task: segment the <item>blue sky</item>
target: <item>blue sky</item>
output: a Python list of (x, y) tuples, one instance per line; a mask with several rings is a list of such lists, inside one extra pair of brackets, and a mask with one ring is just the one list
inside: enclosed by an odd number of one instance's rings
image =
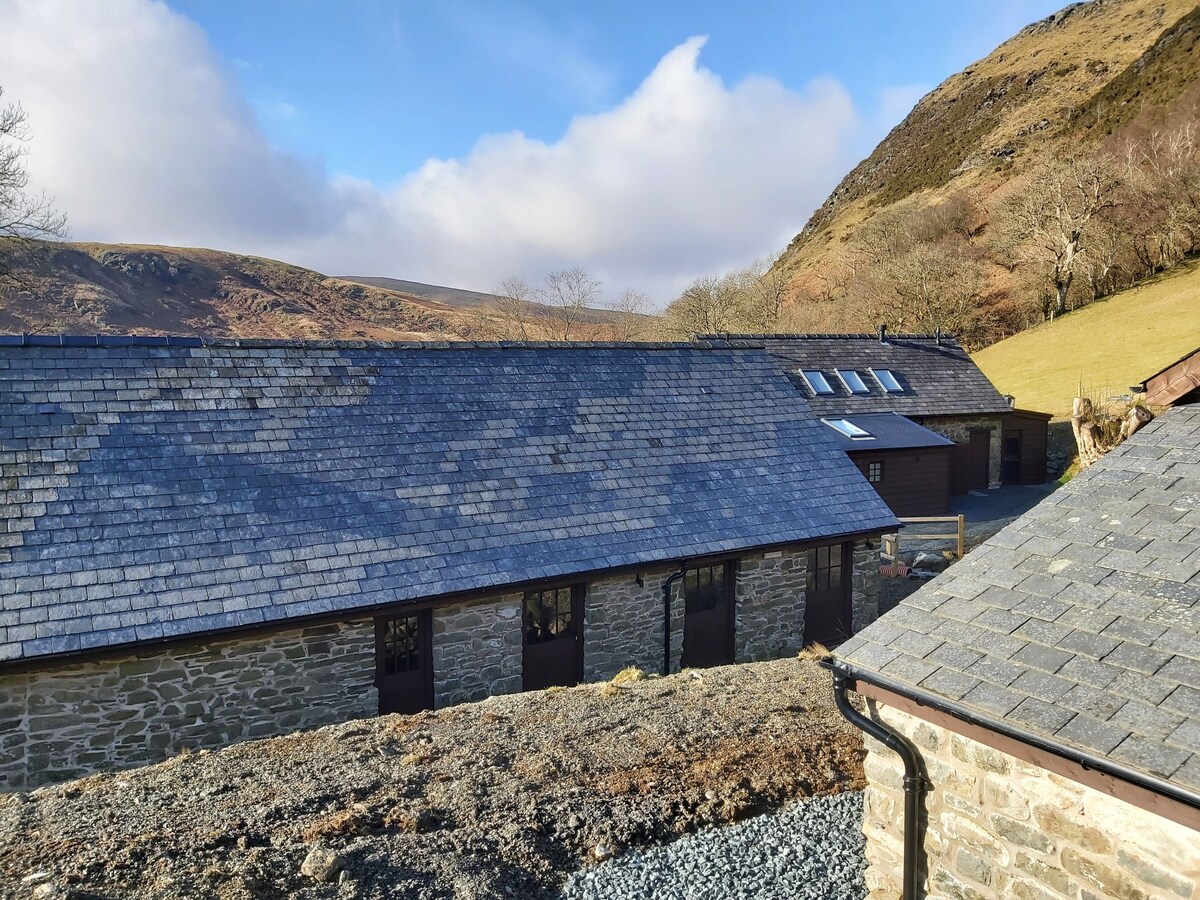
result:
[(27, 160), (34, 185), (56, 198), (77, 239), (210, 247), (277, 258), (332, 274), (384, 275), (487, 291), (513, 275), (537, 282), (549, 271), (576, 265), (587, 267), (610, 297), (634, 287), (662, 306), (693, 280), (778, 254), (840, 179), (899, 121), (918, 97), (1031, 22), (1052, 13), (1060, 2), (748, 3), (684, 2), (498, 3), (361, 0), (0, 0), (0, 87), (28, 110), (33, 133)]
[(518, 130), (535, 139), (554, 140), (576, 114), (602, 112), (630, 93), (668, 50), (692, 35), (709, 35), (703, 63), (729, 83), (753, 74), (770, 76), (795, 89), (819, 75), (837, 78), (867, 114), (890, 126), (899, 108), (888, 100), (905, 101), (986, 54), (1026, 24), (1057, 10), (1064, 0), (873, 2), (555, 2), (527, 3), (282, 0), (171, 0), (170, 5), (201, 25), (256, 107), (269, 138), (297, 153), (319, 155), (339, 171), (380, 182), (397, 179), (430, 157), (451, 158), (465, 153), (484, 134)]

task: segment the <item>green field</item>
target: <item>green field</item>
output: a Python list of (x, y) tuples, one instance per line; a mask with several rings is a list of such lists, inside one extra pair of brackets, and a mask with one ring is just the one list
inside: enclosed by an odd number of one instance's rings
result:
[(1129, 388), (1200, 346), (1200, 261), (1195, 261), (1149, 282), (1002, 341), (972, 355), (977, 364), (1002, 393), (1015, 395), (1017, 407), (1067, 416), (1082, 383), (1084, 394), (1096, 400), (1126, 393)]

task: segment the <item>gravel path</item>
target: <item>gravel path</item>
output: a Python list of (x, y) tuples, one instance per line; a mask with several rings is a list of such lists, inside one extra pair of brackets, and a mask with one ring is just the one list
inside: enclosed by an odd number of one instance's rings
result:
[(667, 845), (628, 854), (572, 876), (563, 891), (564, 900), (612, 900), (641, 897), (659, 900), (773, 900), (860, 900), (865, 897), (862, 792), (853, 791), (796, 802), (776, 814), (759, 816), (734, 825), (697, 832)]

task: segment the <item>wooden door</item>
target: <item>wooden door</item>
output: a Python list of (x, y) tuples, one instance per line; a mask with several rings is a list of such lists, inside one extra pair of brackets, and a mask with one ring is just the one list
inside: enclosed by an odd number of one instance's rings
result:
[(413, 713), (433, 708), (432, 635), (431, 611), (427, 609), (405, 614), (376, 618), (376, 684), (378, 689), (380, 714), (397, 713)]
[(987, 429), (971, 429), (968, 447), (968, 490), (985, 490), (989, 487), (990, 477), (990, 454), (991, 432)]
[(1004, 431), (1002, 445), (1003, 449), (1002, 462), (1002, 481), (1006, 484), (1021, 483), (1022, 467), (1022, 431)]
[(806, 581), (804, 644), (817, 642), (831, 647), (847, 638), (852, 634), (852, 557), (851, 544), (845, 543), (812, 548), (808, 553)]
[(554, 686), (571, 686), (581, 682), (583, 674), (583, 611), (584, 585), (575, 585), (553, 589), (526, 593), (523, 602), (523, 690), (536, 690)]
[(735, 561), (728, 561), (689, 569), (684, 577), (685, 616), (682, 667), (697, 668), (728, 664), (734, 662), (734, 597)]

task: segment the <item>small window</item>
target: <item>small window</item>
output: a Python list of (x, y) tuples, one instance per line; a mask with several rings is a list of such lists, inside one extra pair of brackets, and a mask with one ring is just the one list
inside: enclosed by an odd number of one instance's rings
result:
[(867, 475), (869, 483), (881, 483), (883, 479), (883, 461), (868, 462), (868, 470)]
[(829, 395), (835, 393), (825, 376), (820, 370), (801, 370), (800, 373), (811, 391), (817, 395)]
[(421, 656), (419, 618), (417, 614), (389, 619), (384, 623), (382, 637), (382, 667), (384, 675), (395, 675), (417, 671), (420, 667)]
[(526, 593), (523, 600), (524, 623), (524, 644), (546, 643), (561, 638), (574, 638), (576, 633), (573, 618), (573, 588), (569, 586), (557, 589)]
[(860, 427), (847, 419), (821, 419), (825, 424), (834, 429), (844, 436), (853, 440), (872, 440), (874, 439), (870, 432)]
[(871, 368), (870, 372), (886, 393), (896, 393), (903, 392), (903, 388), (893, 373), (888, 369), (877, 369)]
[(684, 579), (685, 610), (689, 613), (702, 612), (716, 608), (723, 600), (727, 589), (726, 578), (726, 565), (716, 564), (687, 570)]
[(836, 373), (838, 377), (846, 387), (848, 391), (854, 394), (863, 394), (868, 393), (868, 389), (864, 381), (857, 371), (849, 370), (837, 369)]
[(808, 552), (806, 582), (808, 591), (835, 589), (842, 585), (843, 567), (843, 546), (839, 544), (814, 548)]

